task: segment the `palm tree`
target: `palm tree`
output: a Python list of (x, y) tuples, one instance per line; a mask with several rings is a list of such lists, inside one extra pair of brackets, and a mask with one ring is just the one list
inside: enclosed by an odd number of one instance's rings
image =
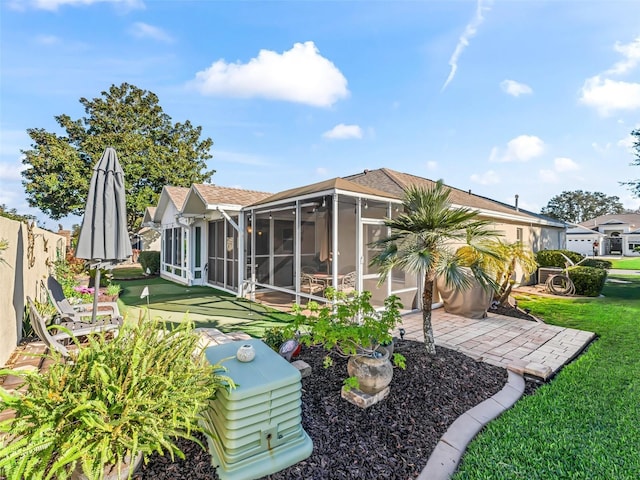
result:
[[(467, 262), (456, 249), (463, 243), (478, 253), (477, 258), (485, 258), (489, 256), (497, 256), (487, 241), (501, 235), (490, 227), (490, 221), (477, 219), (477, 211), (463, 207), (453, 207), (450, 201), (450, 189), (439, 181), (430, 188), (411, 186), (405, 189), (403, 202), (404, 212), (397, 217), (385, 220), (385, 225), (390, 228), (390, 235), (372, 244), (383, 248), (371, 263), (380, 267), (380, 284), (384, 281), (393, 269), (400, 269), (415, 274), (420, 274), (424, 276), (422, 299), (423, 329), (427, 354), (436, 355), (431, 319), (431, 311), (434, 281), (437, 276), (443, 276), (447, 285), (464, 289), (469, 287), (473, 276), (485, 287), (495, 287), (495, 282), (491, 273), (484, 268), (483, 262), (477, 261)], [(471, 276), (468, 271), (464, 266), (470, 267)]]

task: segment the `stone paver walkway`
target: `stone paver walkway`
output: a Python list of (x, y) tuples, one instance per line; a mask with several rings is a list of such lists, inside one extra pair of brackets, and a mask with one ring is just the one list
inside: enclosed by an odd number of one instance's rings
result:
[[(437, 345), (460, 351), (467, 355), (487, 363), (506, 368), (518, 373), (531, 375), (546, 380), (579, 354), (595, 337), (594, 333), (489, 313), (486, 319), (470, 319), (450, 314), (439, 308), (432, 311), (432, 324)], [(424, 342), (421, 312), (411, 312), (403, 317), (401, 328), (405, 329), (405, 338)], [(398, 336), (398, 328), (394, 334)]]

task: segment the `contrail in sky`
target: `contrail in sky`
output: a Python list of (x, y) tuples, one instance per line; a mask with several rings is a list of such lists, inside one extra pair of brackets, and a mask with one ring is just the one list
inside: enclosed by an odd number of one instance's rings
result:
[(463, 33), (460, 37), (457, 45), (449, 61), (449, 64), (451, 68), (449, 75), (440, 91), (444, 91), (448, 85), (453, 79), (456, 73), (458, 65), (458, 60), (465, 48), (469, 45), (469, 41), (477, 32), (477, 30), (484, 20), (483, 14), (489, 11), (494, 0), (478, 0), (475, 15), (469, 24), (467, 24)]

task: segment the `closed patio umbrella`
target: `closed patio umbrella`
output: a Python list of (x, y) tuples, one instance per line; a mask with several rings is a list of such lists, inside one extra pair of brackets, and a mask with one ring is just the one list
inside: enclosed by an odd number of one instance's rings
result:
[(94, 168), (76, 251), (76, 257), (88, 260), (91, 268), (95, 268), (96, 272), (94, 285), (93, 320), (96, 316), (100, 282), (100, 268), (111, 268), (132, 255), (131, 245), (128, 233), (125, 196), (124, 173), (114, 148), (107, 146), (100, 160)]

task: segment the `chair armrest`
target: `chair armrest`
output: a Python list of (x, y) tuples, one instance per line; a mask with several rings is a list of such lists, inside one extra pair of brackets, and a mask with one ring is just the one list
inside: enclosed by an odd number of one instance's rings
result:
[[(112, 316), (120, 316), (119, 308), (117, 302), (98, 302), (97, 306), (98, 310), (98, 314), (108, 314), (106, 313), (100, 313), (110, 311)], [(84, 317), (85, 316), (91, 316), (93, 312), (93, 304), (91, 303), (84, 304), (74, 305), (74, 309), (76, 310), (76, 316)]]

